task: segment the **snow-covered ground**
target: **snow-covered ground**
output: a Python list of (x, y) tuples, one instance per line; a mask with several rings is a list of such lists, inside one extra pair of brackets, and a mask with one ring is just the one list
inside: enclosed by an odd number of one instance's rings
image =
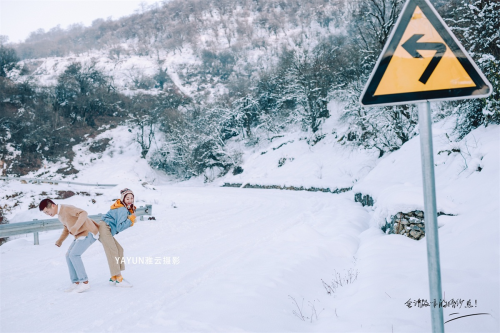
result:
[[(131, 143), (133, 134), (120, 127), (100, 135), (112, 137), (111, 146), (103, 153), (89, 155), (84, 146), (76, 147), (75, 167), (81, 170), (74, 180), (87, 182), (118, 183), (116, 188), (98, 188), (61, 185), (24, 185), (14, 182), (0, 184), (0, 205), (16, 206), (6, 215), (12, 223), (44, 217), (37, 208), (28, 210), (29, 203), (38, 203), (42, 190), (52, 196), (62, 189), (89, 193), (56, 202), (76, 205), (92, 213), (105, 212), (122, 187), (131, 187), (136, 194), (137, 205), (153, 204), (154, 221), (144, 220), (116, 236), (129, 258), (151, 258), (152, 264), (128, 264), (123, 275), (135, 285), (130, 290), (108, 286), (108, 270), (102, 245), (97, 242), (82, 256), (93, 288), (83, 294), (68, 294), (61, 291), (70, 283), (64, 255), (72, 240), (68, 238), (61, 248), (53, 246), (61, 231), (42, 232), (39, 246), (34, 246), (32, 234), (15, 238), (0, 247), (0, 328), (1, 332), (111, 331), (115, 332), (190, 331), (234, 332), (238, 331), (393, 332), (430, 332), (430, 307), (406, 306), (408, 300), (429, 299), (425, 238), (415, 241), (400, 235), (385, 235), (379, 227), (383, 220), (396, 212), (422, 208), (419, 137), (412, 139), (399, 150), (380, 159), (368, 152), (351, 152), (329, 136), (310, 148), (293, 133), (253, 152), (248, 149), (243, 158), (243, 174), (205, 185), (199, 178), (186, 183), (174, 184), (139, 158), (139, 147)], [(466, 300), (462, 305), (443, 309), (445, 321), (470, 314), (488, 313), (454, 320), (444, 324), (447, 332), (499, 332), (499, 281), (500, 126), (478, 128), (457, 144), (446, 140), (449, 124), (442, 122), (434, 125), (436, 175), (439, 210), (455, 216), (439, 216), (442, 283), (446, 301)], [(353, 190), (339, 194), (315, 192), (227, 188), (218, 187), (225, 181), (280, 185), (334, 187), (354, 186)], [(376, 203), (372, 208), (353, 202), (356, 192), (372, 195)], [(322, 176), (311, 166), (315, 163), (324, 165)], [(283, 157), (294, 157), (279, 168), (277, 163)], [(334, 281), (340, 281), (344, 285), (333, 289)], [(292, 140), (275, 151), (271, 148)], [(13, 192), (22, 194), (6, 200)], [(58, 167), (48, 165), (49, 171)]]

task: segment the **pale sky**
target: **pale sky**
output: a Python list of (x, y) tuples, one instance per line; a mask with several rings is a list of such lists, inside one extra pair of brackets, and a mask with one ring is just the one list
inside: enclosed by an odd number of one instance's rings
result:
[(41, 28), (47, 31), (58, 25), (65, 30), (70, 24), (81, 23), (88, 27), (94, 20), (100, 18), (106, 19), (111, 16), (113, 20), (125, 16), (132, 14), (139, 9), (142, 2), (148, 5), (164, 2), (159, 0), (47, 0), (0, 0), (0, 35), (5, 35), (9, 37), (9, 42), (16, 42), (23, 41), (28, 37), (31, 32)]

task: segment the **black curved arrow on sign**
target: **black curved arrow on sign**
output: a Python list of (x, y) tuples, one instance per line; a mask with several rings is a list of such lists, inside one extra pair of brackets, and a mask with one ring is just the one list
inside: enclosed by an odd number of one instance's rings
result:
[(408, 39), (405, 43), (401, 45), (413, 58), (423, 58), (421, 54), (416, 50), (435, 50), (436, 52), (433, 57), (429, 64), (420, 78), (419, 81), (425, 85), (428, 80), (437, 66), (440, 61), (446, 50), (446, 45), (442, 43), (418, 43), (419, 39), (425, 35), (422, 34), (415, 34)]

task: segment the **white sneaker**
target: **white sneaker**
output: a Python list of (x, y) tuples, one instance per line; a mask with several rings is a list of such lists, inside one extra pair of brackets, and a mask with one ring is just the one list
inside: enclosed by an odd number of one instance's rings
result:
[(75, 293), (80, 293), (85, 291), (89, 289), (90, 289), (90, 283), (86, 283), (80, 282), (74, 290)]
[(129, 288), (133, 286), (131, 283), (124, 279), (123, 278), (122, 282), (116, 281), (115, 286), (118, 287)]
[(112, 280), (110, 277), (109, 283), (108, 281), (109, 285), (114, 286), (116, 285), (116, 280)]
[(74, 283), (72, 283), (72, 285), (66, 289), (64, 289), (64, 292), (71, 292), (75, 290), (78, 286), (78, 284)]

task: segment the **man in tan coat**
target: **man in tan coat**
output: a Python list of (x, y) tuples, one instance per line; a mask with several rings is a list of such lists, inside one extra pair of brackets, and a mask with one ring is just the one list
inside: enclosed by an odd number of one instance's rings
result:
[(39, 210), (52, 217), (58, 215), (59, 221), (63, 224), (64, 228), (60, 238), (56, 241), (55, 245), (60, 247), (62, 243), (70, 234), (75, 237), (66, 254), (66, 259), (72, 283), (71, 287), (65, 290), (67, 292), (82, 292), (91, 288), (88, 279), (81, 257), (81, 255), (99, 238), (98, 229), (98, 225), (92, 220), (88, 216), (87, 212), (81, 209), (71, 205), (58, 205), (49, 199), (43, 199), (39, 205)]

